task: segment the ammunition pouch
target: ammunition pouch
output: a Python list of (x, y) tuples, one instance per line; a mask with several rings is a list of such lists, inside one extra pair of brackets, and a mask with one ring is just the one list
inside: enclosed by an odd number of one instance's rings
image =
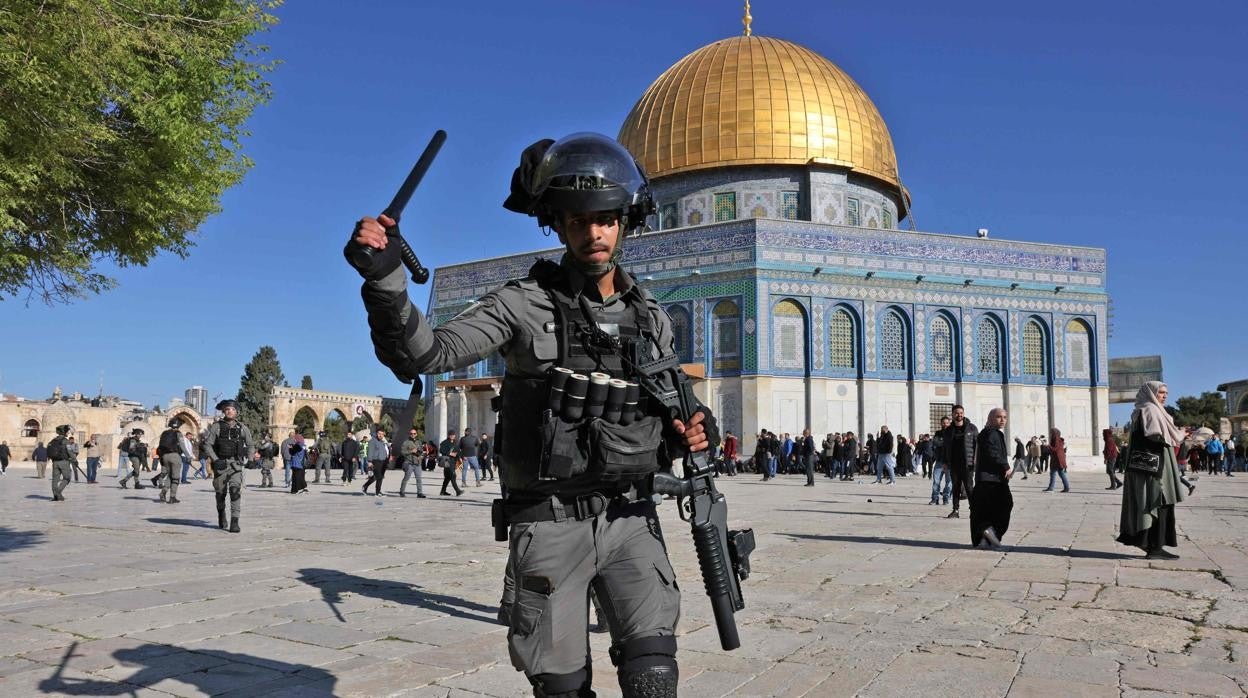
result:
[(548, 480), (561, 480), (585, 473), (589, 468), (591, 453), (585, 422), (573, 423), (566, 422), (559, 417), (546, 410), (541, 428), (541, 450), (539, 466), (539, 479)]
[(663, 425), (659, 418), (651, 415), (643, 417), (626, 426), (599, 419), (592, 421), (589, 425), (591, 451), (604, 479), (610, 481), (638, 479), (659, 470), (657, 450), (662, 438)]

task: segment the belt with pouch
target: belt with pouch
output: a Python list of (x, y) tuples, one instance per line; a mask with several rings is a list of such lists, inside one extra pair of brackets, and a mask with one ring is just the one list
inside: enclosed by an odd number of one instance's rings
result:
[(976, 478), (978, 481), (998, 483), (1003, 483), (1004, 479), (1000, 476), (996, 474), (984, 471), (976, 472)]
[(621, 492), (593, 492), (577, 496), (567, 496), (553, 495), (543, 500), (518, 503), (502, 501), (501, 509), (506, 524), (541, 522), (546, 521), (562, 521), (570, 519), (579, 521), (595, 517), (608, 509), (612, 503), (626, 504), (636, 500), (629, 496), (631, 489)]

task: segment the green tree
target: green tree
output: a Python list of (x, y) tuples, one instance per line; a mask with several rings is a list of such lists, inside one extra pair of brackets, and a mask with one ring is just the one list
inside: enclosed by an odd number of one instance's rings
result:
[(270, 416), (270, 403), (273, 387), (286, 383), (275, 348), (266, 345), (259, 348), (245, 367), (240, 382), (240, 388), (235, 399), (239, 404), (240, 419), (259, 439), (259, 434), (267, 429)]
[(293, 417), (295, 431), (307, 438), (314, 438), (318, 430), (316, 416), (314, 412), (309, 408), (305, 406), (298, 411)]
[(387, 438), (393, 441), (395, 437), (395, 433), (394, 428), (395, 426), (393, 417), (388, 412), (381, 417), (378, 427), (386, 432)]
[(301, 380), (301, 389), (306, 390), (313, 390), (313, 381), (311, 375), (305, 374)]
[(340, 442), (345, 436), (347, 429), (347, 422), (338, 411), (332, 410), (324, 420), (323, 427), (326, 432), (328, 438), (335, 443)]
[(1220, 393), (1205, 391), (1198, 397), (1187, 396), (1178, 398), (1174, 403), (1177, 409), (1176, 422), (1179, 426), (1207, 427), (1217, 432), (1220, 427), (1220, 419), (1226, 416), (1225, 401)]
[(352, 432), (357, 432), (370, 429), (372, 425), (371, 418), (364, 416), (358, 416), (352, 421), (351, 428)]
[(187, 256), (196, 227), (219, 210), (222, 192), (239, 182), (252, 164), (241, 150), (244, 125), (256, 107), (272, 97), (265, 76), (276, 64), (254, 37), (278, 21), (271, 13), (281, 0), (59, 0), (55, 2), (5, 2), (0, 10), (0, 300), (24, 292), (47, 303), (64, 302), (114, 287), (117, 281), (101, 272), (101, 266), (144, 266), (159, 252)]

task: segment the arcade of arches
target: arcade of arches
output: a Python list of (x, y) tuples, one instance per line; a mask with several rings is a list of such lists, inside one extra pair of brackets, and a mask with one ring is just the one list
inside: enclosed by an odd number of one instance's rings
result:
[(306, 435), (310, 426), (313, 431), (321, 429), (327, 418), (334, 414), (349, 424), (361, 418), (370, 423), (379, 422), (388, 416), (392, 419), (397, 419), (405, 404), (405, 400), (369, 395), (340, 393), (285, 387), (275, 387), (271, 394), (268, 424), (275, 439), (281, 440), (291, 431), (296, 431), (299, 426)]

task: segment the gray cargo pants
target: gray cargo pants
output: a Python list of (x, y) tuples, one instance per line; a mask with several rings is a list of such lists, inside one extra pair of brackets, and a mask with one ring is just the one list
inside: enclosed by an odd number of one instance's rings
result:
[(241, 462), (234, 460), (223, 460), (213, 463), (214, 473), (213, 484), (218, 512), (224, 511), (226, 507), (226, 499), (228, 494), (231, 518), (241, 518), (241, 494), (243, 487), (244, 473)]
[(160, 457), (161, 471), (161, 498), (175, 499), (181, 475), (182, 459), (180, 453), (165, 453)]
[(673, 636), (680, 612), (680, 593), (665, 548), (655, 506), (649, 499), (628, 503), (613, 503), (602, 514), (580, 521), (574, 519), (511, 524), (507, 576), (500, 614), (509, 624), (508, 643), (513, 665), (530, 677), (545, 674), (569, 674), (587, 667), (589, 660), (588, 625), (589, 592), (591, 583), (605, 613), (614, 643), (655, 636)]
[(72, 467), (70, 461), (52, 461), (51, 482), (53, 497), (58, 499), (63, 497), (63, 492), (72, 477)]

